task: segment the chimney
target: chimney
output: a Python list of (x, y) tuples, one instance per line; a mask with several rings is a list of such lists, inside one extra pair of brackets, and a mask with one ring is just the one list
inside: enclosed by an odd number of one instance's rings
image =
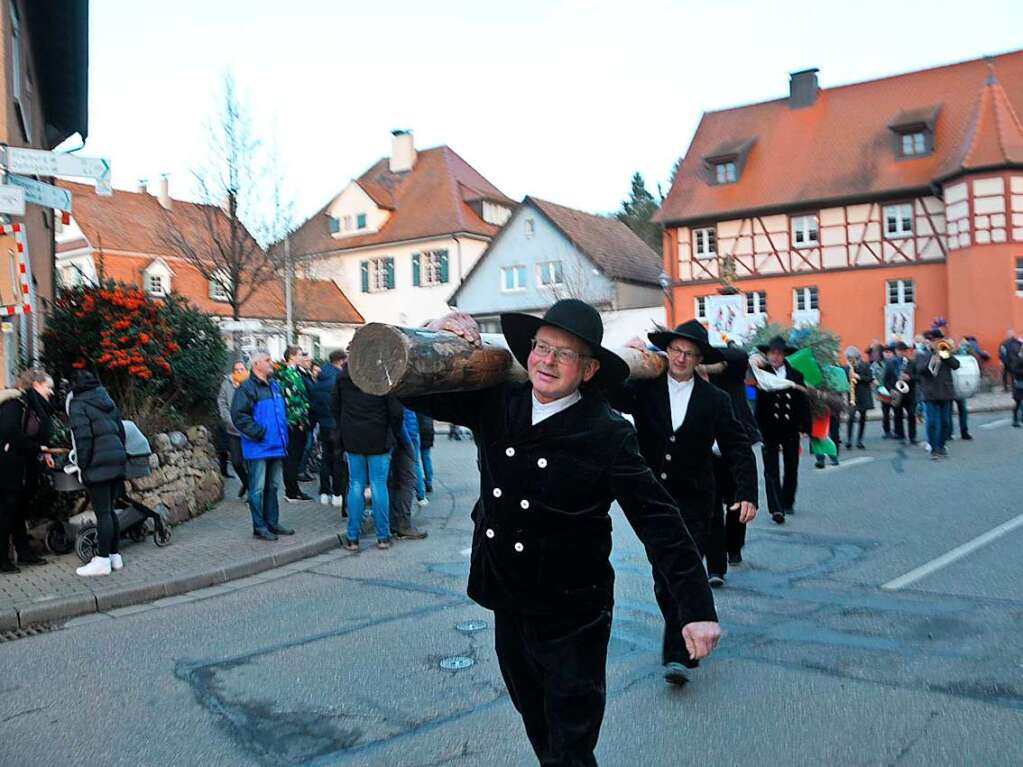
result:
[(413, 136), (411, 130), (392, 130), (392, 151), (389, 163), (389, 170), (394, 173), (400, 173), (412, 170), (416, 162), (417, 155), (414, 145)]
[(147, 179), (142, 178), (138, 180), (136, 188), (136, 192), (142, 194), (147, 193)]
[(159, 188), (158, 199), (161, 206), (165, 209), (170, 210), (172, 207), (172, 201), (169, 192), (169, 181), (168, 174), (162, 174), (159, 184)]
[(797, 109), (814, 105), (819, 89), (817, 73), (819, 68), (813, 68), (796, 72), (790, 74), (790, 86), (789, 109)]

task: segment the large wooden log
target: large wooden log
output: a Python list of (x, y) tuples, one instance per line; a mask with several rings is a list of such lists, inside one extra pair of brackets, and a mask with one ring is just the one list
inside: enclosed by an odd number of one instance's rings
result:
[[(394, 326), (378, 323), (370, 323), (357, 331), (349, 347), (348, 367), (353, 381), (363, 391), (376, 395), (414, 396), (431, 393), (478, 390), (506, 381), (526, 381), (526, 372), (507, 349), (503, 336), (484, 334), (482, 347), (474, 347), (463, 339), (449, 332)], [(629, 348), (616, 350), (628, 364), (633, 378), (654, 378), (666, 369), (666, 360), (663, 355)]]

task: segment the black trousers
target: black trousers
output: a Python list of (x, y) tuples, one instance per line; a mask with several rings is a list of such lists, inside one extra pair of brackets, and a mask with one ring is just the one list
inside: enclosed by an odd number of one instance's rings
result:
[(882, 414), (882, 424), (883, 432), (886, 436), (891, 434), (891, 427), (892, 407), (890, 403), (886, 402), (882, 402), (881, 406)]
[[(766, 491), (769, 513), (773, 514), (790, 510), (794, 507), (798, 481), (800, 438), (797, 434), (782, 438), (780, 441), (765, 439), (762, 448)], [(779, 468), (779, 451), (782, 455), (784, 478)]]
[(857, 443), (861, 443), (864, 435), (866, 420), (867, 416), (866, 411), (860, 410), (854, 410), (848, 414), (847, 435), (847, 444), (851, 444), (853, 435), (854, 422), (858, 421)]
[(118, 543), (120, 536), (119, 523), (114, 508), (114, 502), (119, 498), (123, 491), (123, 480), (113, 480), (108, 482), (88, 483), (86, 487), (97, 521), (98, 535), (98, 556), (103, 557), (108, 557), (112, 554), (119, 553)]
[(248, 485), (248, 474), (245, 460), (242, 451), (241, 439), (239, 435), (228, 435), (228, 444), (230, 460), (237, 476), (241, 482), (243, 488), (247, 489)]
[(532, 617), (506, 611), (495, 612), (495, 645), (501, 671), (511, 699), (521, 716), (532, 747), (541, 767), (593, 767), (597, 764), (594, 754), (604, 713), (606, 697), (606, 660), (611, 627), (611, 611), (601, 610), (594, 614), (582, 616)]
[(408, 531), (412, 527), (411, 516), (417, 478), (415, 464), (416, 460), (414, 448), (410, 445), (400, 443), (392, 450), (388, 480), (389, 508), (389, 521), (392, 534)]
[(739, 511), (728, 508), (735, 503), (735, 494), (736, 490), (733, 478), (726, 461), (722, 458), (715, 456), (714, 463), (716, 494), (706, 554), (707, 569), (709, 574), (725, 576), (728, 569), (728, 555), (740, 554), (745, 542), (747, 525), (739, 521)]
[(301, 492), (298, 481), (299, 467), (306, 447), (308, 428), (299, 426), (289, 426), (288, 435), (288, 449), (284, 464), (283, 470), (285, 489), (285, 494), (289, 497), (297, 497)]
[[(829, 419), (829, 437), (835, 445), (836, 451), (836, 458), (840, 455), (842, 443), (841, 436), (841, 412), (831, 411)], [(818, 461), (823, 465), (824, 455), (817, 455)]]
[(346, 501), (349, 479), (348, 466), (343, 454), (337, 447), (333, 433), (321, 426), (320, 439), (322, 454), (320, 473), (320, 494), (340, 496)]
[(14, 489), (0, 489), (0, 562), (10, 563), (10, 549), (12, 541), (19, 559), (31, 557), (29, 540), (26, 529), (26, 516), (35, 486), (33, 482), (31, 488), (25, 487)]
[[(904, 439), (907, 435), (907, 429), (910, 441), (916, 441), (917, 433), (916, 406), (915, 400), (911, 398), (903, 397), (898, 407), (894, 408), (894, 436), (898, 439)], [(904, 418), (906, 422), (906, 430), (903, 425)]]

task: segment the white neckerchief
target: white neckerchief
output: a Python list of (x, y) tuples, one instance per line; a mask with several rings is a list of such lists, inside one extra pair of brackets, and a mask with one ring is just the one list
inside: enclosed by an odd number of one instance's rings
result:
[(535, 393), (532, 394), (532, 425), (535, 425), (548, 418), (566, 409), (581, 400), (581, 393), (577, 390), (571, 394), (548, 403), (542, 403), (536, 397)]
[(677, 431), (684, 421), (695, 384), (695, 375), (687, 381), (681, 382), (668, 375), (667, 377), (672, 426), (672, 432)]
[(772, 368), (775, 375), (782, 379), (787, 380), (787, 372), (786, 367), (784, 364), (779, 368)]

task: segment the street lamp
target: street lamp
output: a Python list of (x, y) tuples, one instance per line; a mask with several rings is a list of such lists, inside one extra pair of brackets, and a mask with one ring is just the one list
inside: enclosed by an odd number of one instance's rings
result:
[(669, 304), (670, 310), (670, 314), (668, 318), (668, 327), (675, 327), (675, 314), (674, 297), (672, 287), (672, 281), (670, 276), (663, 270), (658, 277), (659, 284), (664, 293)]

